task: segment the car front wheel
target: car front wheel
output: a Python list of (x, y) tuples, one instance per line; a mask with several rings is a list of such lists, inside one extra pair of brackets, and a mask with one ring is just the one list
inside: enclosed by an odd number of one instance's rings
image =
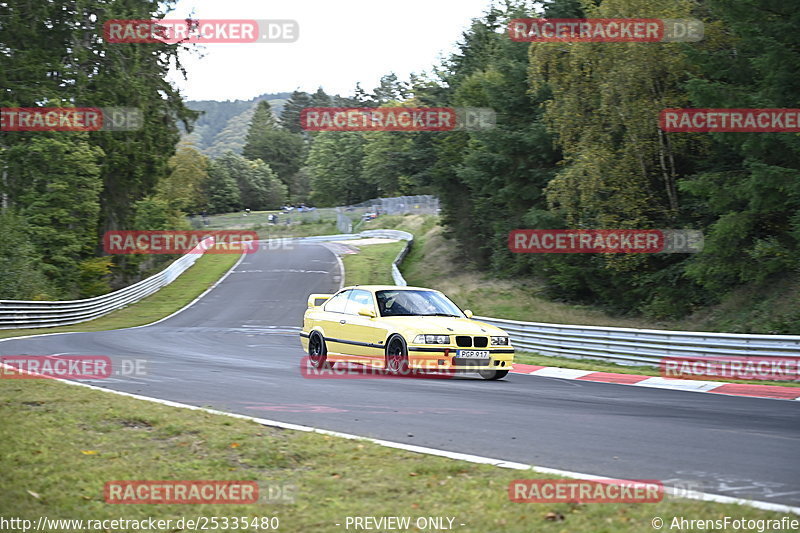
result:
[(385, 367), (388, 372), (395, 375), (407, 375), (409, 370), (409, 365), (407, 352), (404, 341), (398, 337), (394, 337), (389, 342), (386, 353), (386, 360)]

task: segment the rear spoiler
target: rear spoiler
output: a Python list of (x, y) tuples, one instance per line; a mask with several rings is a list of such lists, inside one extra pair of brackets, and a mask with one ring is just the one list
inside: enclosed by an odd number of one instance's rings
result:
[(315, 308), (320, 306), (333, 296), (333, 294), (311, 294), (308, 299), (308, 308)]

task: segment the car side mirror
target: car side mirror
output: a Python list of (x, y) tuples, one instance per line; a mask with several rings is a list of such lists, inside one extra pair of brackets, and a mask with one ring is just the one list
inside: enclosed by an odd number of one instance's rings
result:
[(375, 318), (376, 317), (376, 313), (374, 309), (370, 307), (366, 306), (365, 306), (361, 308), (360, 308), (358, 312), (359, 315), (371, 318)]
[(467, 309), (463, 311), (465, 312), (464, 313), (467, 318), (471, 318), (473, 317), (473, 313), (471, 310)]

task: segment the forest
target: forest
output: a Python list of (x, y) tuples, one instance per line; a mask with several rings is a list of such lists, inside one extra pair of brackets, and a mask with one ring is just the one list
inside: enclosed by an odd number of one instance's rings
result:
[[(455, 53), (406, 80), (389, 71), (372, 91), (359, 85), (347, 96), (297, 90), (247, 103), (212, 121), (216, 103), (190, 106), (164, 78), (171, 62), (180, 65), (181, 45), (113, 46), (101, 42), (97, 6), (103, 4), (106, 18), (147, 18), (159, 14), (160, 2), (76, 1), (66, 10), (14, 0), (0, 4), (2, 107), (49, 105), (134, 105), (145, 109), (146, 127), (136, 132), (10, 132), (0, 135), (0, 159), (3, 239), (0, 243), (0, 299), (52, 299), (94, 296), (110, 289), (109, 280), (123, 272), (133, 277), (142, 264), (121, 264), (101, 253), (99, 235), (110, 229), (181, 229), (188, 214), (274, 209), (288, 202), (320, 206), (346, 205), (381, 196), (436, 194), (442, 201), (441, 221), (468, 266), (497, 277), (529, 277), (542, 281), (553, 299), (596, 306), (615, 313), (674, 319), (715, 303), (740, 287), (790, 286), (800, 278), (800, 136), (795, 133), (666, 133), (659, 128), (659, 113), (666, 108), (794, 108), (800, 94), (800, 12), (791, 3), (772, 0), (601, 0), (495, 1), (462, 35)], [(507, 247), (509, 231), (520, 229), (690, 229), (703, 231), (706, 249), (696, 254), (513, 254)], [(321, 107), (481, 107), (496, 111), (497, 127), (483, 131), (421, 132), (306, 132), (298, 121), (302, 108)], [(697, 42), (641, 43), (525, 43), (508, 38), (508, 21), (517, 18), (605, 18), (643, 17), (702, 20), (705, 38)], [(776, 319), (771, 332), (786, 333), (800, 330), (799, 312)], [(31, 18), (52, 21), (52, 27), (28, 23)]]

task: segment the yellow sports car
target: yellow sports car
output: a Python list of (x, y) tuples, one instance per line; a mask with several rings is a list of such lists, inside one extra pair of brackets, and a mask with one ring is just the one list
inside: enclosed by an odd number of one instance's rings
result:
[(393, 374), (403, 374), (412, 369), (449, 372), (478, 372), (483, 378), (493, 380), (505, 377), (511, 368), (514, 351), (507, 334), (502, 329), (471, 319), (472, 313), (468, 310), (463, 311), (439, 291), (423, 288), (400, 286), (354, 286), (344, 288), (334, 295), (312, 294), (309, 298), (300, 335), (303, 348), (308, 353), (311, 366), (321, 368), (336, 362), (348, 362), (381, 367)]

